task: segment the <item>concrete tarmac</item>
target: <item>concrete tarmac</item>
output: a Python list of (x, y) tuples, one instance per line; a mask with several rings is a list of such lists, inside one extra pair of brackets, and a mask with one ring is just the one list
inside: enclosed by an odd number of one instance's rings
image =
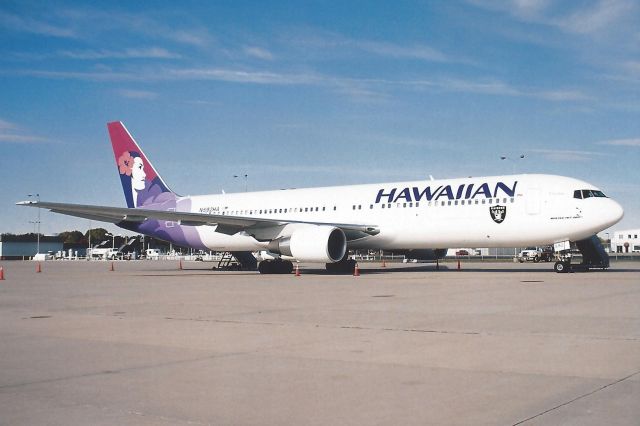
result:
[(616, 262), (608, 272), (555, 274), (550, 264), (464, 263), (460, 272), (451, 264), (437, 272), (433, 265), (365, 265), (360, 277), (326, 275), (315, 265), (304, 265), (301, 277), (210, 271), (211, 264), (187, 261), (179, 271), (177, 261), (116, 262), (112, 273), (107, 262), (42, 262), (42, 273), (35, 273), (35, 262), (4, 262), (5, 281), (0, 281), (0, 424), (5, 425), (206, 425), (640, 425), (640, 262)]

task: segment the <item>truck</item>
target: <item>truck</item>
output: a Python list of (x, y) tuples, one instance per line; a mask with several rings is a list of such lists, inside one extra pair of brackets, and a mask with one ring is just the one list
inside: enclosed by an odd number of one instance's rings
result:
[(526, 261), (532, 261), (536, 263), (543, 261), (548, 262), (554, 260), (554, 253), (553, 248), (549, 247), (537, 248), (539, 247), (527, 247), (519, 253), (517, 257), (519, 262), (522, 263)]
[(96, 258), (104, 260), (114, 260), (118, 258), (119, 254), (118, 249), (112, 248), (95, 248), (87, 249), (87, 259), (91, 259)]

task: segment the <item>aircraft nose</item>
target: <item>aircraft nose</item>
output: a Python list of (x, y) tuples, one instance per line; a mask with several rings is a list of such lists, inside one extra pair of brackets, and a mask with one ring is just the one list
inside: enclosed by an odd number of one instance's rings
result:
[(609, 216), (611, 225), (612, 225), (620, 221), (624, 215), (624, 210), (621, 205), (617, 202), (613, 200), (609, 200), (611, 205), (607, 208), (607, 216)]

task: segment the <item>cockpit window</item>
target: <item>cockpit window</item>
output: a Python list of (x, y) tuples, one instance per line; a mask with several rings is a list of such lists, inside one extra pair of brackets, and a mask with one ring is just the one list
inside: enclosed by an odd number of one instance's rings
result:
[(574, 193), (574, 198), (579, 199), (584, 199), (592, 197), (605, 198), (606, 198), (606, 196), (602, 191), (596, 190), (585, 189), (581, 190), (575, 190)]

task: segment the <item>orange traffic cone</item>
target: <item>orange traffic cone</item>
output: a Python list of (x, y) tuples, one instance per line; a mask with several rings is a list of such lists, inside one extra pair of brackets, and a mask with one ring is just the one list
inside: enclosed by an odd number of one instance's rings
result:
[(458, 259), (457, 264), (457, 269), (460, 270), (461, 270), (461, 266), (460, 259)]
[(36, 273), (41, 273), (42, 271), (40, 262), (38, 262), (36, 268)]
[(4, 276), (4, 272), (3, 267), (0, 266), (0, 280), (5, 280)]
[(353, 276), (357, 277), (360, 276), (360, 269), (358, 263), (356, 263), (355, 266)]
[(179, 261), (179, 270), (183, 270), (183, 266), (181, 258)]
[(295, 276), (298, 277), (301, 275), (298, 264), (296, 264), (295, 271)]
[(381, 267), (383, 268), (386, 268), (386, 262), (383, 258), (382, 263)]
[(111, 262), (110, 269), (110, 271), (114, 271), (114, 262)]

